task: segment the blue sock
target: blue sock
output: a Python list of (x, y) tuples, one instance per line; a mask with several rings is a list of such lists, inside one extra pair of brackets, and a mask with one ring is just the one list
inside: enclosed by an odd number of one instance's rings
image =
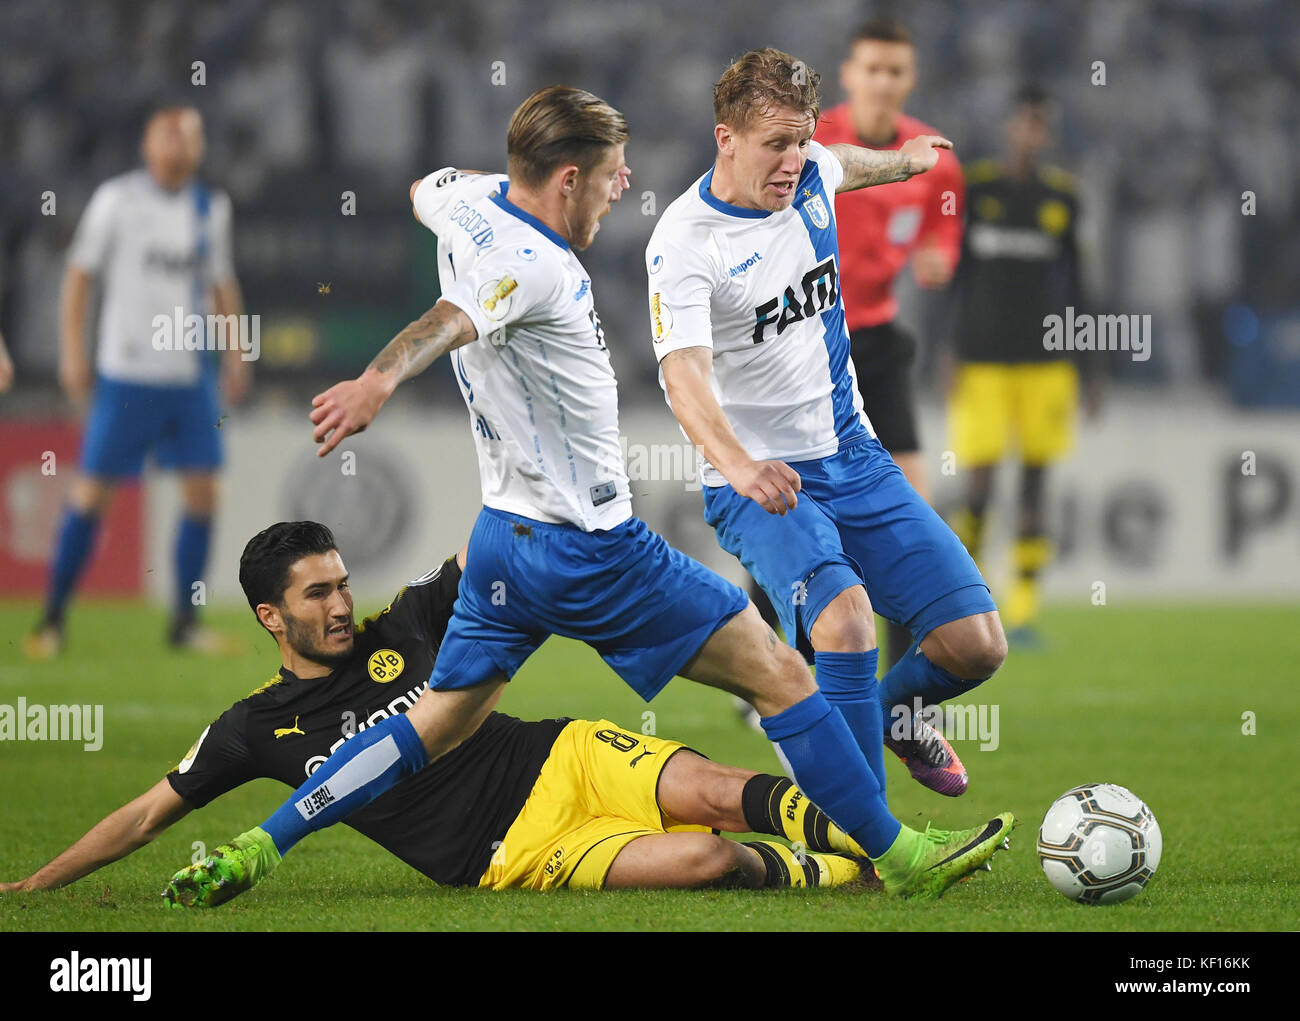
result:
[(878, 650), (864, 652), (816, 652), (814, 659), (818, 686), (828, 701), (843, 717), (878, 782), (882, 798), (887, 802), (884, 758), (881, 737), (883, 725), (878, 683), (875, 676), (878, 659)]
[(61, 625), (66, 604), (87, 564), (93, 549), (101, 517), (96, 513), (82, 513), (67, 507), (64, 512), (54, 564), (51, 573), (45, 608), (45, 622)]
[(857, 745), (843, 717), (835, 711), (821, 692), (816, 692), (793, 706), (760, 722), (770, 741), (776, 744), (790, 766), (796, 783), (819, 808), (852, 837), (873, 857), (883, 854), (895, 840), (901, 828), (884, 803), (880, 786)]
[(195, 605), (193, 601), (193, 582), (200, 581), (207, 562), (211, 536), (211, 518), (186, 515), (181, 518), (177, 534), (174, 557), (175, 574), (175, 612), (178, 619), (187, 619), (195, 616)]
[(345, 741), (261, 826), (271, 837), (282, 856), (308, 834), (337, 823), (390, 789), (401, 779), (418, 771), (428, 762), (428, 756), (416, 731), (403, 714), (396, 714), (378, 722)]
[(914, 642), (905, 655), (885, 674), (880, 683), (880, 698), (884, 728), (888, 731), (896, 707), (905, 706), (911, 712), (917, 698), (923, 706), (938, 704), (957, 696), (981, 684), (984, 679), (969, 680), (960, 678), (935, 664), (919, 651), (919, 642)]

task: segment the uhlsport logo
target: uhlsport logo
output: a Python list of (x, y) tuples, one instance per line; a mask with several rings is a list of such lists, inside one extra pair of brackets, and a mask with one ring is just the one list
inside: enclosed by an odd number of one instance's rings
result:
[(729, 276), (733, 278), (743, 274), (762, 260), (762, 255), (756, 251), (752, 255), (729, 269)]

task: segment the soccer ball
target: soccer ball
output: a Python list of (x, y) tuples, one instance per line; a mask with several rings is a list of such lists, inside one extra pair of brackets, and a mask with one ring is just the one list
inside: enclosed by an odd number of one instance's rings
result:
[(1073, 788), (1056, 800), (1048, 810), (1039, 831), (1038, 854), (1041, 866), (1052, 885), (1067, 898), (1086, 904), (1118, 903), (1136, 895), (1157, 871), (1162, 851), (1161, 831), (1153, 814), (1142, 800), (1122, 786), (1097, 782)]

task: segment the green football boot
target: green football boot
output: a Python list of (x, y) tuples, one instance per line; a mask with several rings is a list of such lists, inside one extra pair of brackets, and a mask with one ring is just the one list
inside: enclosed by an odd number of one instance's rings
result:
[(258, 826), (220, 846), (200, 861), (184, 868), (175, 874), (162, 894), (165, 903), (172, 908), (215, 907), (250, 889), (268, 875), (279, 864), (281, 857), (270, 836)]
[(991, 871), (989, 861), (997, 850), (1009, 847), (1009, 836), (1016, 823), (1011, 813), (1002, 813), (982, 826), (959, 830), (942, 830), (928, 825), (923, 833), (904, 826), (894, 844), (873, 863), (887, 893), (904, 898), (937, 899), (950, 887), (981, 867)]

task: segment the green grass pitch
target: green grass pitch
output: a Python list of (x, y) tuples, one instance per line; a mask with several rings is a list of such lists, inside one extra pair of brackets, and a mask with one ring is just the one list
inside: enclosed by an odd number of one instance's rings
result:
[[(266, 885), (215, 912), (164, 911), (158, 895), (170, 873), (190, 860), (196, 840), (211, 846), (261, 821), (289, 791), (272, 780), (257, 781), (186, 817), (157, 841), (86, 879), (54, 893), (0, 895), (1, 930), (422, 930), (427, 929), (708, 930), (1216, 930), (1297, 928), (1300, 822), (1291, 767), (1299, 747), (1300, 699), (1296, 692), (1300, 639), (1294, 607), (1120, 607), (1047, 611), (1044, 651), (1013, 652), (999, 675), (965, 700), (998, 705), (999, 747), (981, 752), (976, 741), (955, 742), (973, 778), (963, 799), (944, 799), (915, 785), (895, 760), (889, 763), (891, 804), (902, 821), (969, 826), (1001, 810), (1012, 810), (1021, 822), (1008, 853), (937, 903), (895, 903), (878, 894), (837, 890), (501, 893), (439, 888), (356, 833), (340, 826), (300, 844)], [(163, 614), (134, 604), (86, 603), (73, 608), (67, 655), (52, 664), (28, 665), (19, 656), (17, 643), (36, 615), (33, 603), (0, 602), (0, 703), (103, 703), (104, 747), (91, 753), (72, 743), (0, 743), (0, 880), (19, 880), (66, 847), (101, 817), (152, 785), (180, 758), (209, 720), (263, 681), (278, 664), (269, 639), (257, 638), (248, 612), (213, 612), (213, 623), (252, 642), (247, 656), (218, 662), (170, 652), (162, 646)], [(637, 731), (652, 708), (657, 734), (684, 741), (717, 759), (765, 771), (779, 771), (769, 745), (735, 720), (728, 697), (676, 680), (650, 707), (643, 704), (584, 646), (552, 639), (512, 682), (501, 708), (521, 716), (607, 717)], [(1037, 826), (1051, 800), (1073, 785), (1100, 779), (1129, 786), (1153, 808), (1164, 834), (1164, 859), (1149, 889), (1127, 904), (1098, 908), (1079, 907), (1056, 894), (1040, 872), (1034, 849)], [(1253, 714), (1255, 734), (1244, 734), (1246, 713)]]

